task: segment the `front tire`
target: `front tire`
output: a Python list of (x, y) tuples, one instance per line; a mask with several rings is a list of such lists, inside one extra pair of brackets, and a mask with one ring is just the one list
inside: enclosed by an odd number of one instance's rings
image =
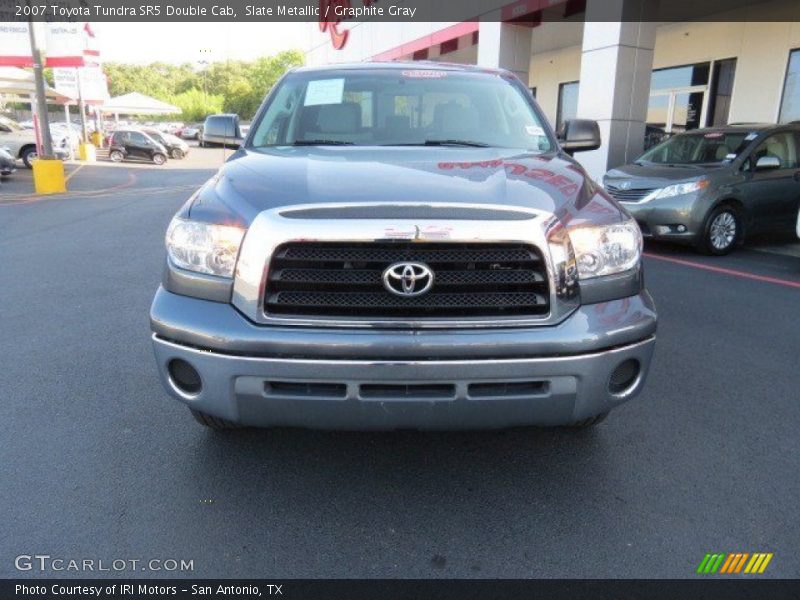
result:
[(190, 410), (195, 420), (202, 425), (211, 429), (218, 430), (232, 430), (241, 428), (241, 426), (234, 422), (207, 414), (190, 408)]
[(26, 147), (21, 154), (21, 158), (26, 168), (31, 169), (32, 167), (32, 161), (36, 159), (38, 155), (35, 147)]
[(743, 237), (742, 221), (737, 210), (733, 206), (723, 205), (714, 209), (708, 216), (704, 224), (702, 236), (698, 244), (698, 250), (706, 254), (721, 256), (730, 253)]
[(165, 155), (158, 153), (153, 155), (152, 159), (153, 163), (157, 165), (157, 166), (161, 166), (165, 164), (167, 159)]

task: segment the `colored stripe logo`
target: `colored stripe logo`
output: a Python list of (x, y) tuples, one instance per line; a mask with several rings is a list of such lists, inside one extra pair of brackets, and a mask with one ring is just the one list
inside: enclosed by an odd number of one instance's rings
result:
[(773, 553), (707, 553), (697, 568), (696, 574), (762, 574), (773, 557)]

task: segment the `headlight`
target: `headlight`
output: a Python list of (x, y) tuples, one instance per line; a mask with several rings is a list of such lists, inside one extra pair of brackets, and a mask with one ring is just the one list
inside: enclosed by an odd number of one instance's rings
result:
[(237, 227), (204, 223), (181, 219), (176, 217), (171, 222), (166, 235), (166, 244), (169, 257), (176, 266), (192, 271), (232, 278), (239, 250), (245, 231)]
[(572, 243), (576, 259), (579, 278), (585, 279), (622, 272), (633, 268), (640, 260), (642, 249), (642, 234), (637, 224), (633, 219), (621, 223), (604, 226), (595, 226), (577, 227), (569, 231), (570, 239)]
[(671, 185), (660, 190), (654, 197), (654, 199), (668, 198), (686, 194), (701, 190), (709, 186), (709, 181), (704, 179), (690, 182)]

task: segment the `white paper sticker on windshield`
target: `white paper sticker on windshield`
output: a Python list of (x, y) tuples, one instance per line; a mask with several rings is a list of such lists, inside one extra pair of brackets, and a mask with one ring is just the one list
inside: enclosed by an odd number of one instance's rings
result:
[(758, 133), (754, 132), (750, 132), (745, 138), (746, 141), (751, 141), (757, 137), (758, 137)]
[(526, 126), (526, 130), (529, 135), (534, 136), (544, 136), (544, 131), (542, 127), (538, 126), (534, 126), (528, 125), (530, 126)]
[(310, 81), (307, 87), (304, 102), (305, 106), (332, 104), (339, 104), (343, 102), (344, 81), (343, 77), (336, 79), (330, 79)]

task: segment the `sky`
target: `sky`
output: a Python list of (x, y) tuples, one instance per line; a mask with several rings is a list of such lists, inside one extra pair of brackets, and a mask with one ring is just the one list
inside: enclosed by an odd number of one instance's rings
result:
[(196, 23), (186, 22), (164, 23), (139, 23), (93, 22), (92, 27), (98, 38), (102, 61), (144, 64), (158, 61), (180, 64), (185, 62), (196, 63), (200, 61), (251, 60), (260, 56), (268, 56), (289, 49), (305, 50), (316, 31), (306, 23)]

